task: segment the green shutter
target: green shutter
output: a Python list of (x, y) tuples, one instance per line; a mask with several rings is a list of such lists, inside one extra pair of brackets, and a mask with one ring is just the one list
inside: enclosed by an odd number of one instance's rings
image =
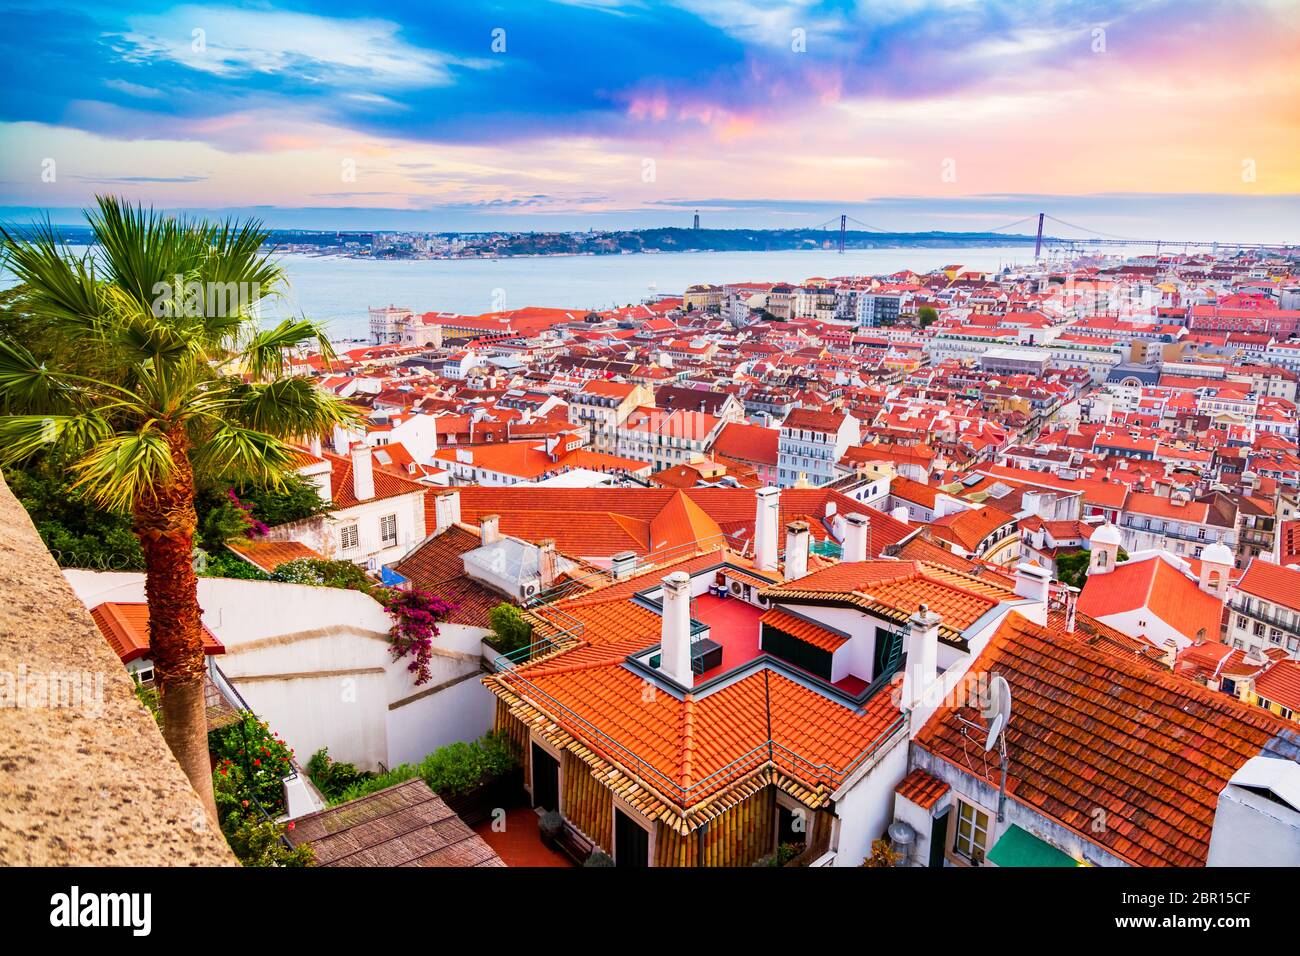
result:
[(903, 655), (904, 636), (903, 632), (889, 632), (878, 629), (876, 633), (876, 642), (873, 675), (873, 681), (879, 680), (892, 674), (900, 665)]

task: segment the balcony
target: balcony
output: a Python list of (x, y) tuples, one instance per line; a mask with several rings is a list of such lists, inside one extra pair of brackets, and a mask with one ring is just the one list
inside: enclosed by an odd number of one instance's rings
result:
[(205, 821), (203, 807), (163, 740), (155, 722), (136, 697), (132, 681), (42, 543), (26, 513), (0, 479), (0, 590), (9, 598), (0, 605), (0, 675), (21, 689), (14, 706), (0, 706), (0, 750), (12, 757), (0, 777), (0, 865), (70, 865), (81, 866), (234, 865), (234, 858), (215, 826), (188, 825), (188, 821)]
[(1268, 626), (1277, 628), (1288, 634), (1295, 636), (1300, 636), (1300, 622), (1294, 614), (1289, 620), (1276, 613), (1264, 611), (1257, 606), (1255, 610), (1250, 609), (1242, 598), (1239, 597), (1229, 602), (1229, 607), (1233, 613), (1242, 615), (1254, 621), (1262, 622)]

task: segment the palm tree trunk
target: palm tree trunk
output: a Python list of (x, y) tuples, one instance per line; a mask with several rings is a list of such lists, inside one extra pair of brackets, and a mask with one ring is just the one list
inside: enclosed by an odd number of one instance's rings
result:
[(182, 430), (168, 435), (175, 470), (171, 481), (135, 508), (134, 525), (145, 558), (150, 652), (160, 689), (163, 737), (202, 801), (214, 825), (217, 820), (208, 747), (206, 710), (204, 698), (206, 663), (202, 640), (201, 610), (197, 599), (197, 580), (192, 554), (197, 519), (194, 502), (194, 478), (188, 458), (188, 442)]

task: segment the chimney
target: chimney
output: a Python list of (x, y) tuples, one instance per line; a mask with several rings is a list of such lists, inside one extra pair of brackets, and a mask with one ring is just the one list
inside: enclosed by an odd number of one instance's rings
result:
[(1017, 565), (1015, 571), (1015, 591), (1017, 595), (1034, 603), (1029, 606), (1021, 606), (1016, 609), (1028, 619), (1046, 627), (1048, 602), (1052, 574), (1046, 569), (1034, 564), (1024, 562)]
[(554, 585), (558, 572), (556, 549), (554, 539), (542, 539), (538, 544), (539, 554), (539, 565), (540, 585), (541, 589), (549, 589)]
[(808, 570), (810, 539), (809, 525), (803, 521), (790, 522), (786, 527), (784, 579), (788, 582), (807, 576)]
[(309, 450), (311, 454), (317, 457), (320, 457), (322, 453), (322, 444), (320, 434), (310, 436), (308, 444)]
[(332, 435), (332, 440), (333, 450), (336, 455), (342, 456), (347, 454), (351, 444), (351, 439), (347, 431), (340, 426), (336, 425), (333, 430)]
[(356, 443), (351, 450), (353, 491), (357, 501), (366, 501), (372, 499), (375, 494), (373, 463), (370, 448), (363, 443)]
[(864, 515), (856, 513), (845, 516), (845, 526), (844, 539), (842, 543), (842, 560), (846, 562), (864, 562), (867, 558), (867, 540), (869, 532), (869, 519)]
[(690, 576), (682, 571), (676, 571), (663, 578), (660, 661), (659, 670), (676, 683), (689, 687), (693, 685), (694, 676), (691, 665), (690, 618)]
[[(927, 701), (927, 692), (935, 682), (937, 674), (937, 653), (940, 616), (929, 611), (927, 604), (921, 604), (917, 612), (909, 618), (908, 627), (902, 705), (909, 710), (917, 711), (924, 703), (933, 707), (936, 701)], [(918, 715), (922, 718), (913, 722), (913, 732), (918, 731), (924, 722), (924, 716)]]
[(494, 514), (482, 516), (480, 520), (481, 545), (486, 546), (494, 543), (500, 540), (501, 536), (499, 530), (499, 516)]
[(756, 494), (756, 513), (754, 547), (756, 569), (763, 571), (775, 571), (777, 567), (779, 504), (779, 489), (769, 486), (758, 490)]
[(611, 556), (611, 575), (614, 580), (621, 580), (631, 575), (635, 569), (637, 557), (635, 551), (627, 550)]

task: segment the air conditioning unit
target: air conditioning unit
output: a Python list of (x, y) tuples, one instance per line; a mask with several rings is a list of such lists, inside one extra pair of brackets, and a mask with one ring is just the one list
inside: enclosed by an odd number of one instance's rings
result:
[(536, 596), (538, 592), (538, 584), (534, 583), (529, 583), (531, 584), (524, 585), (522, 591), (522, 597), (528, 599)]
[(731, 581), (731, 592), (739, 597), (742, 591), (742, 584), (738, 581)]

